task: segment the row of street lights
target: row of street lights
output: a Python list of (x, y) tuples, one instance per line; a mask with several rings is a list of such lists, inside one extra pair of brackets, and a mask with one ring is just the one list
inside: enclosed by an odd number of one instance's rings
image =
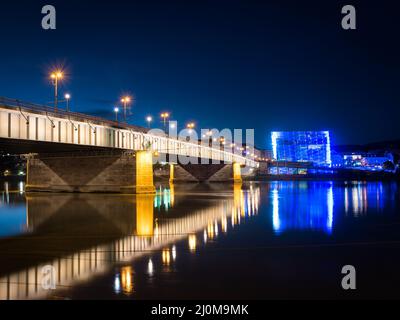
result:
[[(54, 108), (57, 113), (58, 107), (58, 87), (59, 81), (63, 79), (64, 76), (62, 71), (57, 70), (51, 73), (50, 77), (53, 81), (54, 89)], [(132, 98), (128, 96), (124, 96), (120, 100), (122, 104), (124, 115), (124, 122), (127, 123), (127, 109), (132, 100)], [(170, 112), (164, 112), (160, 114), (164, 126), (164, 130), (166, 130), (166, 126), (167, 120), (170, 116)], [(190, 135), (195, 127), (195, 122), (189, 122), (186, 126)], [(71, 96), (68, 92), (64, 97), (65, 99), (67, 108), (66, 109), (69, 113), (69, 103)], [(147, 123), (149, 128), (151, 127), (151, 122), (153, 121), (153, 117), (149, 115), (145, 119)], [(114, 109), (116, 122), (118, 122), (118, 118), (119, 108), (115, 107)], [(244, 149), (243, 147), (241, 148), (232, 143), (231, 146), (234, 151), (235, 146), (238, 150), (243, 151)], [(225, 139), (220, 137), (220, 143), (225, 146)], [(210, 131), (205, 134), (210, 137), (214, 134)], [(215, 137), (212, 141), (216, 141)], [(254, 154), (251, 156), (255, 156)]]
[[(166, 122), (168, 117), (169, 119), (170, 114), (167, 112), (163, 112), (165, 113), (161, 113), (160, 116), (162, 119), (164, 127), (165, 130), (166, 128)], [(189, 133), (191, 133), (193, 128), (195, 127), (195, 123), (193, 122), (191, 122), (186, 125), (187, 130), (188, 129), (189, 129)], [(151, 122), (153, 121), (153, 117), (149, 115), (149, 116), (145, 117), (147, 118), (145, 119), (149, 128), (151, 127)], [(171, 128), (175, 128), (172, 126), (176, 126), (173, 124), (171, 124), (171, 127)]]
[[(49, 75), (52, 80), (52, 84), (54, 85), (54, 109), (56, 113), (58, 110), (58, 102), (59, 104), (58, 93), (59, 82), (64, 78), (64, 73), (60, 70), (55, 70)], [(127, 109), (132, 100), (132, 98), (128, 96), (125, 96), (120, 99), (123, 109), (124, 121), (126, 124), (127, 120)], [(167, 120), (170, 116), (170, 112), (164, 112), (160, 114), (164, 125), (164, 129), (166, 129), (166, 124)], [(69, 104), (71, 96), (68, 92), (64, 97), (65, 99), (67, 112), (69, 112)], [(119, 107), (114, 107), (115, 119), (118, 122)], [(151, 123), (153, 120), (152, 116), (147, 116), (146, 119), (149, 128), (151, 127)], [(196, 125), (192, 122), (187, 124), (187, 128), (191, 131), (194, 127)]]
[[(58, 102), (59, 104), (58, 95), (58, 89), (59, 83), (64, 77), (64, 73), (60, 70), (56, 70), (50, 74), (50, 77), (54, 86), (54, 109), (56, 113), (58, 110)], [(125, 96), (120, 99), (123, 109), (124, 122), (127, 123), (127, 109), (132, 100), (132, 98), (128, 96)], [(71, 96), (68, 92), (64, 96), (65, 100), (61, 100), (62, 102), (66, 102), (66, 111), (69, 112), (70, 110), (70, 102)], [(164, 112), (160, 114), (164, 127), (165, 132), (167, 120), (170, 116), (170, 112)], [(190, 122), (185, 125), (190, 135), (195, 127), (195, 122)], [(229, 145), (232, 149), (232, 153), (236, 149), (243, 152), (245, 148), (236, 146), (233, 142)], [(151, 122), (153, 121), (153, 117), (149, 115), (145, 119), (149, 128), (151, 127)], [(115, 121), (118, 122), (118, 118), (119, 108), (114, 106), (115, 117)], [(225, 145), (225, 138), (221, 137), (219, 142), (223, 145)], [(211, 138), (214, 132), (210, 131), (205, 134)], [(173, 122), (170, 126), (170, 128), (175, 128), (175, 124)], [(258, 158), (254, 153), (249, 155), (253, 157)], [(218, 141), (214, 137), (213, 142)], [(249, 153), (247, 150), (246, 152), (247, 156)], [(205, 136), (203, 134), (203, 139)]]

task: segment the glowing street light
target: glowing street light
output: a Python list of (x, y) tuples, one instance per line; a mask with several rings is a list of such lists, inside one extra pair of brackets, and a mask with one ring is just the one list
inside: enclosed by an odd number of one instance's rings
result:
[(163, 112), (165, 113), (161, 113), (161, 118), (163, 119), (164, 129), (165, 131), (166, 123), (166, 119), (170, 117), (168, 116), (170, 116), (168, 112)]
[(66, 100), (66, 109), (68, 113), (69, 111), (69, 103), (71, 96), (68, 92), (67, 94), (64, 95), (66, 96), (64, 96)]
[(189, 122), (186, 126), (189, 132), (190, 135), (192, 133), (192, 129), (195, 127), (195, 123), (191, 122), (190, 124)]
[(115, 107), (114, 110), (116, 118), (116, 122), (118, 122), (118, 116), (119, 108), (117, 107)]
[(124, 122), (126, 122), (126, 113), (127, 105), (131, 102), (131, 98), (128, 96), (126, 96), (122, 98), (121, 101), (123, 103), (124, 115)]
[(149, 129), (150, 127), (150, 125), (152, 121), (153, 120), (151, 116), (148, 116), (147, 115), (146, 120), (148, 124)]
[(54, 100), (54, 108), (56, 112), (58, 108), (58, 82), (63, 78), (63, 74), (62, 71), (58, 70), (57, 70), (53, 72), (52, 72), (50, 76), (51, 80), (52, 79), (55, 90), (54, 93), (55, 97)]

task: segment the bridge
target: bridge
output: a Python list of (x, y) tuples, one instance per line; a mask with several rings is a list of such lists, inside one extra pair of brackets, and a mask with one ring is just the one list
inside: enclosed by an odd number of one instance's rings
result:
[(154, 193), (153, 166), (161, 159), (166, 159), (165, 163), (169, 164), (170, 181), (178, 180), (191, 181), (241, 181), (241, 167), (258, 168), (258, 162), (233, 148), (206, 143), (199, 141), (195, 142), (150, 132), (145, 128), (75, 112), (68, 112), (60, 109), (56, 111), (49, 107), (7, 98), (0, 98), (0, 147), (4, 150), (14, 153), (27, 155), (27, 191), (99, 192)]

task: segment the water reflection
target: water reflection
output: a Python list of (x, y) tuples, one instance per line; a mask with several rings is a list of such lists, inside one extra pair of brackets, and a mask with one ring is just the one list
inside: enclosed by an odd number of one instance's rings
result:
[[(109, 288), (114, 293), (128, 296), (137, 294), (144, 275), (150, 283), (155, 281), (160, 273), (176, 274), (186, 258), (195, 259), (201, 251), (223, 238), (225, 245), (232, 237), (250, 248), (255, 241), (268, 245), (272, 239), (281, 239), (284, 232), (318, 230), (329, 238), (344, 220), (355, 222), (369, 215), (399, 211), (397, 183), (361, 182), (299, 182), (283, 181), (260, 184), (236, 184), (228, 187), (216, 185), (207, 186), (194, 184), (187, 187), (168, 185), (157, 188), (157, 195), (33, 194), (25, 195), (18, 183), (4, 184), (0, 204), (0, 299), (26, 299), (43, 298), (55, 293), (42, 289), (42, 267), (52, 265), (56, 271), (58, 293), (82, 283), (97, 282), (97, 275), (109, 274)], [(255, 220), (245, 228), (237, 228), (250, 219)], [(236, 239), (236, 229), (246, 231)], [(143, 264), (141, 270), (133, 260)], [(271, 236), (269, 230), (274, 230), (275, 234)]]
[(269, 183), (269, 191), (272, 209), (272, 224), (274, 231), (278, 234), (288, 230), (319, 230), (331, 235), (334, 225), (335, 215), (339, 212), (345, 211), (345, 215), (350, 215), (356, 218), (368, 214), (378, 213), (395, 205), (397, 192), (397, 183), (367, 182), (300, 182), (282, 181)]
[(121, 270), (116, 273), (114, 280), (114, 292), (117, 293), (123, 293), (126, 295), (130, 295), (134, 292), (133, 281), (133, 274), (132, 267), (130, 266), (126, 266), (119, 269)]
[(153, 202), (154, 196), (150, 194), (136, 194), (136, 234), (139, 236), (152, 236), (154, 230), (153, 226), (154, 218), (154, 211)]
[(321, 230), (330, 234), (332, 232), (333, 222), (334, 199), (333, 194), (333, 182), (313, 183), (303, 182), (295, 183), (287, 182), (275, 182), (271, 184), (272, 210), (272, 223), (274, 231), (278, 234), (287, 230), (294, 229), (314, 229)]
[[(257, 213), (260, 194), (259, 187), (245, 190), (240, 186), (234, 185), (233, 196), (223, 196), (214, 201), (198, 200), (191, 210), (187, 211), (185, 205), (180, 212), (180, 206), (175, 203), (175, 189), (163, 188), (155, 195), (139, 195), (131, 196), (80, 194), (76, 195), (66, 194), (49, 195), (45, 194), (30, 194), (26, 199), (25, 223), (32, 231), (21, 238), (17, 236), (5, 242), (0, 241), (0, 251), (5, 252), (0, 258), (0, 299), (30, 299), (43, 298), (53, 293), (42, 288), (41, 283), (45, 276), (42, 272), (43, 267), (50, 265), (56, 271), (57, 289), (63, 290), (80, 283), (90, 281), (94, 276), (104, 273), (115, 265), (123, 265), (116, 269), (113, 280), (114, 293), (129, 295), (135, 293), (134, 272), (131, 261), (150, 255), (147, 265), (147, 273), (152, 276), (157, 270), (156, 259), (150, 256), (161, 254), (161, 262), (168, 272), (178, 256), (176, 243), (181, 240), (187, 241), (188, 251), (193, 253), (208, 240), (215, 240), (221, 232), (229, 233), (229, 219), (236, 225)], [(8, 188), (4, 195), (9, 204), (13, 198)], [(37, 257), (27, 257), (25, 252), (38, 252)], [(166, 209), (174, 206), (174, 211), (166, 214)], [(185, 203), (184, 193), (177, 202)], [(203, 244), (198, 243), (201, 235), (205, 236)], [(161, 200), (163, 204), (160, 208), (154, 204)], [(12, 260), (15, 255), (26, 258)]]
[(192, 252), (196, 250), (196, 247), (197, 239), (195, 234), (190, 234), (188, 240), (190, 252), (191, 250)]
[(158, 209), (164, 208), (165, 211), (167, 211), (172, 207), (174, 206), (175, 198), (175, 188), (174, 184), (170, 183), (169, 188), (161, 186), (160, 185), (154, 198), (154, 207)]
[(397, 184), (395, 183), (384, 184), (381, 182), (369, 183), (365, 182), (353, 181), (345, 183), (344, 202), (344, 206), (346, 214), (353, 214), (354, 217), (365, 215), (369, 211), (375, 211), (379, 212), (383, 210), (385, 205), (385, 201), (390, 200), (389, 198), (393, 198), (397, 193)]
[(23, 196), (25, 183), (21, 181), (16, 184), (11, 186), (9, 182), (3, 182), (3, 191), (1, 191), (0, 206), (0, 237), (10, 236), (28, 231), (27, 215)]

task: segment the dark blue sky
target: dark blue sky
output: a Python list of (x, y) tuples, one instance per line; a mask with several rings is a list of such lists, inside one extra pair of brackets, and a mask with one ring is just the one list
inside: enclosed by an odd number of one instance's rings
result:
[[(331, 129), (334, 143), (363, 143), (400, 138), (399, 78), (400, 64), (399, 36), (400, 32), (400, 12), (393, 1), (248, 1), (197, 0), (185, 1), (84, 1), (38, 1), (30, 0), (0, 5), (0, 95), (41, 103), (52, 101), (52, 87), (47, 77), (52, 65), (64, 65), (69, 77), (62, 85), (61, 92), (71, 92), (73, 110), (113, 118), (112, 108), (122, 94), (129, 93), (135, 96), (136, 100), (132, 110), (131, 122), (142, 125), (147, 114), (157, 117), (161, 111), (168, 110), (181, 125), (190, 120), (195, 120), (201, 128), (254, 128), (256, 132), (256, 144), (260, 147), (269, 147), (269, 134), (270, 130)], [(341, 6), (352, 3), (357, 9), (357, 31), (344, 31), (341, 27)], [(57, 31), (41, 30), (41, 6), (52, 3), (57, 9)]]

